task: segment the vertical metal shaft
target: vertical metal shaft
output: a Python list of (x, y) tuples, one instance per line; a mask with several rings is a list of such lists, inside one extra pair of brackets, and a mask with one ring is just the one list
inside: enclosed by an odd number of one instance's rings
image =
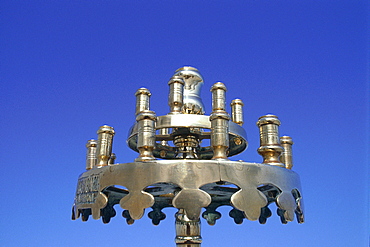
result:
[[(169, 82), (170, 89), (169, 96), (170, 114), (203, 114), (204, 107), (199, 94), (202, 83), (202, 78), (196, 69), (191, 67), (184, 67), (176, 71), (176, 72)], [(196, 132), (194, 128), (188, 129), (184, 131), (185, 128), (176, 128), (173, 133), (174, 137), (173, 142), (176, 147), (176, 158), (187, 159), (194, 159), (198, 158), (197, 154), (197, 150), (199, 146), (199, 139), (192, 133)]]
[(98, 134), (98, 138), (97, 151), (96, 150), (97, 156), (97, 167), (107, 166), (108, 164), (108, 160), (109, 160), (111, 156), (112, 150), (113, 137), (115, 133), (113, 127), (112, 127), (105, 125), (100, 127), (97, 133)]
[(149, 90), (145, 88), (139, 88), (135, 94), (136, 98), (136, 119), (138, 127), (137, 138), (137, 148), (139, 151), (139, 157), (134, 160), (137, 161), (146, 161), (155, 159), (153, 155), (153, 152), (155, 144), (155, 126), (156, 116), (154, 112), (149, 110), (150, 104), (150, 98), (151, 94)]
[(86, 170), (88, 170), (92, 169), (96, 166), (97, 160), (96, 154), (97, 144), (98, 144), (96, 140), (92, 139), (88, 141), (86, 145), (87, 150), (86, 157)]
[(183, 104), (183, 100), (184, 82), (180, 76), (173, 76), (168, 83), (170, 87), (169, 95), (168, 99), (168, 103), (170, 107), (170, 113), (173, 114), (177, 114), (181, 113)]
[(281, 136), (280, 139), (281, 144), (284, 149), (283, 154), (282, 152), (281, 159), (282, 163), (284, 163), (286, 168), (290, 170), (293, 166), (292, 149), (293, 142), (291, 137), (287, 136)]
[[(169, 133), (169, 128), (161, 128), (160, 131), (160, 135), (168, 135)], [(166, 146), (168, 146), (168, 142), (164, 140), (162, 140), (161, 143), (161, 145)]]
[(176, 158), (183, 159), (197, 159), (198, 157), (197, 150), (199, 147), (199, 141), (194, 135), (190, 134), (181, 134), (183, 135), (178, 135), (174, 136), (174, 140), (173, 142), (175, 145), (177, 149), (177, 153)]
[(229, 134), (228, 136), (229, 128), (229, 123), (230, 117), (227, 113), (225, 108), (225, 99), (226, 87), (222, 82), (218, 82), (213, 85), (211, 89), (212, 95), (212, 107), (213, 111), (210, 117), (212, 133), (211, 131), (211, 145), (213, 149), (213, 159), (227, 159), (227, 154), (229, 146)]
[(139, 157), (134, 161), (147, 161), (155, 159), (153, 155), (153, 152), (155, 144), (155, 126), (156, 116), (154, 112), (153, 111), (145, 110), (146, 111), (141, 111), (137, 116), (136, 118), (138, 126), (137, 143), (137, 147), (139, 151)]
[(235, 99), (231, 102), (232, 116), (232, 121), (237, 124), (241, 126), (242, 126), (244, 122), (243, 119), (243, 107), (244, 105), (242, 100), (240, 99)]
[(263, 163), (276, 166), (285, 167), (285, 166), (280, 160), (280, 155), (284, 150), (280, 143), (279, 132), (278, 128), (280, 124), (280, 122), (277, 116), (269, 114), (264, 116), (260, 117), (257, 123), (260, 131), (260, 146), (257, 151), (263, 158)]
[(175, 240), (176, 246), (187, 247), (200, 247), (202, 242), (202, 240), (200, 232), (200, 219), (192, 220), (188, 219), (183, 209), (179, 209), (175, 216), (176, 220), (175, 222), (176, 228), (176, 236)]
[(211, 89), (212, 95), (212, 112), (226, 112), (226, 96), (225, 96), (227, 89), (225, 85), (221, 82), (218, 82), (214, 84)]
[(149, 90), (145, 88), (139, 88), (135, 94), (136, 98), (136, 110), (135, 115), (137, 115), (142, 111), (151, 109), (150, 108), (150, 103), (149, 101), (151, 94)]

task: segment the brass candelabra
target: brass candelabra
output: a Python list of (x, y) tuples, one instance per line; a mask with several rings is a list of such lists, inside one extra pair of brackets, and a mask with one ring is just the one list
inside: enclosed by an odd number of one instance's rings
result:
[(178, 211), (175, 216), (176, 235), (175, 240), (176, 246), (199, 247), (202, 241), (200, 231), (200, 217), (204, 218), (212, 226), (221, 215), (216, 208), (226, 205), (231, 207), (230, 215), (238, 225), (245, 219), (258, 220), (263, 225), (272, 214), (268, 206), (274, 202), (277, 206), (277, 214), (284, 224), (293, 220), (295, 214), (299, 224), (304, 222), (301, 190), (299, 177), (292, 169), (292, 138), (285, 136), (279, 137), (279, 119), (274, 115), (266, 115), (259, 118), (257, 124), (260, 134), (260, 146), (257, 151), (263, 158), (263, 163), (255, 163), (229, 160), (228, 158), (244, 151), (248, 145), (246, 133), (243, 127), (243, 101), (237, 98), (231, 102), (231, 117), (226, 111), (226, 86), (219, 81), (211, 87), (212, 97), (212, 111), (210, 116), (205, 115), (205, 109), (199, 94), (204, 81), (198, 70), (192, 67), (183, 67), (178, 69), (169, 81), (169, 93), (168, 104), (171, 110), (167, 115), (157, 116), (150, 108), (150, 90), (141, 87), (136, 93), (136, 121), (130, 130), (127, 142), (128, 146), (139, 154), (133, 163), (115, 163), (115, 155), (112, 151), (112, 143), (115, 132), (112, 127), (105, 125), (99, 128), (97, 140), (87, 141), (86, 171), (79, 176), (72, 214), (72, 220), (81, 217), (84, 222), (91, 216), (95, 219), (102, 218), (103, 223), (108, 223), (116, 214), (114, 205), (119, 204), (123, 210), (122, 215), (129, 225), (141, 218), (147, 208), (152, 208), (148, 215), (155, 226), (166, 217), (161, 209), (174, 206)]

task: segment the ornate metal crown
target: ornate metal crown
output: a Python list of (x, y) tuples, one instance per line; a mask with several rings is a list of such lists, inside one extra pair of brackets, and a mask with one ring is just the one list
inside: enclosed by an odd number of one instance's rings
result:
[(292, 171), (292, 139), (287, 136), (280, 137), (278, 129), (281, 121), (274, 115), (266, 115), (259, 118), (257, 123), (260, 133), (260, 146), (257, 151), (263, 158), (263, 163), (253, 163), (241, 161), (232, 161), (227, 158), (245, 151), (248, 145), (246, 133), (243, 127), (243, 103), (239, 98), (231, 101), (232, 117), (226, 112), (225, 101), (226, 86), (219, 81), (212, 86), (212, 112), (210, 116), (204, 115), (205, 111), (200, 95), (203, 79), (198, 70), (192, 67), (184, 67), (177, 70), (169, 82), (169, 94), (168, 103), (171, 111), (165, 116), (157, 116), (150, 110), (149, 101), (151, 94), (147, 88), (140, 88), (136, 93), (136, 122), (130, 130), (127, 142), (128, 146), (140, 155), (131, 163), (115, 163), (116, 156), (112, 151), (112, 143), (115, 132), (112, 127), (105, 125), (99, 128), (97, 140), (87, 141), (86, 171), (80, 175), (72, 212), (72, 220), (81, 217), (84, 222), (91, 216), (95, 219), (102, 218), (103, 223), (107, 223), (117, 214), (113, 206), (118, 204), (124, 209), (122, 214), (129, 225), (142, 217), (146, 208), (153, 209), (147, 214), (155, 226), (166, 217), (162, 209), (168, 207), (174, 207), (178, 209), (176, 216), (176, 237), (175, 241), (177, 245), (200, 246), (201, 241), (200, 230), (200, 216), (203, 207), (202, 217), (212, 226), (221, 215), (216, 208), (226, 205), (232, 208), (229, 214), (238, 225), (245, 219), (258, 220), (263, 225), (272, 214), (269, 205), (273, 203), (277, 205), (277, 213), (283, 224), (293, 220), (295, 214), (299, 223), (304, 223), (302, 200), (299, 175)]

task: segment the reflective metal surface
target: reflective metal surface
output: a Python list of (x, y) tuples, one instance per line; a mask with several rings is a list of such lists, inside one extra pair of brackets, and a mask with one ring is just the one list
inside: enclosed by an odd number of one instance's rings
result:
[[(171, 141), (174, 135), (173, 129), (188, 128), (192, 127), (194, 132), (194, 128), (200, 129), (197, 134), (200, 141), (210, 139), (211, 131), (211, 125), (210, 116), (190, 114), (184, 114), (170, 115), (158, 116), (155, 126), (156, 130), (162, 131), (162, 129), (166, 129), (167, 133), (160, 132), (160, 133), (156, 135), (156, 142), (153, 152), (154, 158), (171, 159), (176, 156), (176, 150), (174, 146), (166, 145), (162, 145), (162, 141)], [(229, 148), (228, 153), (228, 158), (242, 152), (246, 149), (248, 145), (246, 132), (243, 128), (234, 122), (228, 121)], [(131, 128), (127, 142), (128, 146), (135, 151), (137, 151), (137, 141), (138, 125), (136, 124)], [(211, 146), (203, 146), (201, 143), (198, 151), (199, 159), (209, 159), (213, 157), (213, 151)]]
[(201, 74), (196, 68), (188, 66), (180, 68), (175, 72), (174, 76), (181, 78), (185, 82), (183, 94), (183, 103), (182, 112), (186, 114), (205, 114), (205, 109), (202, 100), (200, 97), (200, 93), (203, 83), (203, 79)]
[[(202, 161), (198, 160), (187, 161), (189, 160), (155, 160), (148, 162), (137, 162), (113, 165), (90, 170), (84, 173), (80, 177), (75, 200), (74, 211), (77, 219), (84, 209), (91, 208), (91, 213), (84, 212), (84, 214), (92, 215), (95, 220), (103, 216), (108, 219), (109, 215), (104, 215), (104, 208), (112, 208), (116, 204), (129, 211), (130, 217), (134, 220), (140, 219), (143, 215), (145, 209), (150, 207), (155, 208), (174, 207), (183, 209), (188, 218), (192, 220), (199, 218), (202, 208), (209, 208), (211, 204), (224, 205), (231, 205), (243, 213), (245, 218), (252, 220), (258, 220), (261, 216), (261, 208), (267, 207), (270, 203), (275, 203), (284, 213), (283, 217), (285, 221), (292, 221), (295, 213), (299, 214), (300, 206), (296, 203), (296, 199), (292, 192), (294, 190), (300, 191), (299, 177), (293, 171), (270, 165), (237, 161), (213, 160)], [(114, 191), (114, 200), (108, 202), (108, 198)], [(123, 187), (128, 189), (119, 189)]]
[(280, 160), (280, 155), (284, 150), (280, 143), (280, 140), (278, 127), (280, 126), (280, 122), (277, 116), (269, 114), (264, 116), (260, 117), (257, 124), (260, 130), (260, 146), (258, 149), (258, 153), (262, 155), (263, 159), (263, 163), (276, 166), (285, 167), (285, 166)]
[(238, 99), (234, 99), (231, 103), (232, 115), (232, 121), (237, 124), (241, 126), (242, 126), (244, 122), (243, 117), (243, 108), (244, 104), (243, 104), (242, 100)]
[(97, 162), (96, 149), (98, 143), (96, 140), (92, 139), (88, 141), (86, 145), (87, 150), (86, 159), (86, 170), (89, 170), (95, 167)]
[(109, 126), (105, 125), (100, 127), (97, 133), (98, 135), (98, 141), (96, 151), (97, 158), (97, 162), (96, 166), (98, 167), (107, 166), (112, 152), (112, 147), (113, 137), (115, 133), (114, 128)]
[[(134, 162), (124, 163), (115, 163), (115, 155), (112, 151), (112, 143), (115, 132), (112, 127), (104, 125), (98, 130), (98, 141), (89, 140), (86, 146), (86, 171), (79, 176), (72, 214), (72, 219), (81, 218), (84, 222), (91, 216), (95, 219), (102, 218), (103, 223), (108, 223), (116, 214), (114, 206), (118, 204), (123, 210), (122, 215), (128, 224), (132, 224), (143, 216), (146, 210), (151, 209), (148, 216), (156, 226), (167, 217), (162, 211), (166, 207), (178, 208), (175, 218), (176, 235), (175, 242), (177, 246), (195, 247), (201, 245), (202, 240), (200, 231), (201, 217), (209, 224), (213, 226), (222, 215), (216, 209), (221, 206), (230, 206), (229, 216), (239, 225), (246, 219), (263, 223), (272, 215), (270, 204), (276, 204), (277, 213), (283, 224), (294, 220), (295, 215), (299, 224), (304, 222), (303, 205), (299, 177), (292, 169), (292, 138), (285, 136), (280, 138), (278, 128), (281, 121), (274, 115), (264, 115), (256, 122), (260, 132), (260, 146), (257, 151), (263, 158), (263, 163), (255, 163), (240, 161), (232, 161), (227, 159), (244, 151), (247, 147), (247, 137), (243, 127), (243, 102), (238, 99), (232, 101), (231, 105), (232, 113), (230, 117), (226, 110), (226, 86), (219, 81), (212, 86), (212, 111), (209, 116), (205, 115), (203, 103), (200, 97), (200, 89), (203, 83), (203, 79), (198, 70), (192, 67), (183, 67), (176, 71), (168, 83), (170, 95), (168, 99), (169, 113), (163, 116), (157, 116), (150, 108), (150, 90), (141, 87), (136, 93), (136, 121), (129, 132), (127, 143), (130, 148), (139, 153)], [(204, 144), (208, 138), (210, 144)]]
[(293, 143), (292, 138), (288, 136), (281, 136), (280, 139), (281, 144), (284, 149), (283, 154), (282, 152), (281, 159), (282, 163), (284, 163), (286, 168), (288, 169), (292, 169), (293, 165), (292, 151), (292, 147)]
[(227, 159), (229, 148), (229, 123), (230, 117), (226, 110), (226, 105), (225, 103), (226, 99), (225, 95), (227, 90), (225, 84), (218, 82), (213, 85), (211, 89), (212, 95), (212, 113), (210, 117), (211, 125), (211, 144), (213, 152), (213, 156), (212, 159)]

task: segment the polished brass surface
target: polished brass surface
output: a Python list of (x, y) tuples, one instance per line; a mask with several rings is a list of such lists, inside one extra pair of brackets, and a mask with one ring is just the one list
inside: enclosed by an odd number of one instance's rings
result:
[[(160, 131), (160, 135), (163, 136), (168, 136), (169, 134), (169, 128), (161, 128)], [(166, 140), (162, 140), (160, 144), (163, 146), (169, 146), (167, 141)], [(163, 151), (162, 153), (164, 152), (163, 156), (162, 154), (161, 157), (161, 158), (164, 157), (166, 157), (165, 153), (166, 153), (165, 150), (160, 150)]]
[(243, 117), (243, 107), (244, 105), (242, 100), (240, 99), (235, 99), (231, 101), (232, 117), (232, 121), (237, 124), (241, 126), (242, 126), (244, 122)]
[(194, 159), (198, 158), (197, 150), (199, 149), (199, 139), (196, 138), (196, 136), (189, 134), (181, 134), (174, 136), (174, 144), (177, 148), (176, 154), (177, 152), (176, 158), (185, 159)]
[(112, 165), (115, 164), (116, 156), (116, 154), (114, 153), (112, 153), (108, 162), (108, 165)]
[[(154, 160), (147, 162), (136, 162), (119, 164), (88, 170), (80, 176), (75, 201), (74, 210), (76, 217), (82, 213), (91, 214), (84, 209), (91, 209), (93, 218), (106, 217), (103, 208), (110, 208), (119, 203), (122, 208), (128, 210), (131, 219), (136, 220), (142, 217), (145, 208), (168, 207), (172, 206), (183, 210), (191, 221), (200, 217), (202, 207), (215, 214), (215, 208), (224, 205), (232, 205), (237, 211), (242, 213), (240, 217), (252, 220), (257, 220), (267, 216), (261, 213), (261, 208), (265, 208), (270, 204), (275, 202), (280, 209), (285, 212), (284, 221), (292, 221), (294, 213), (299, 214), (303, 208), (297, 203), (297, 199), (301, 199), (300, 193), (293, 194), (294, 190), (301, 191), (298, 174), (290, 170), (270, 165), (238, 161), (218, 160), (193, 160), (179, 159), (175, 160)], [(128, 188), (126, 190), (118, 189), (116, 186)], [(106, 200), (111, 197), (113, 201)]]
[(257, 124), (260, 130), (260, 147), (258, 148), (258, 152), (263, 158), (263, 163), (276, 166), (285, 167), (285, 166), (280, 160), (280, 156), (284, 149), (283, 148), (280, 143), (279, 132), (278, 128), (280, 124), (280, 122), (277, 116), (269, 114), (264, 116), (260, 117)]
[(179, 113), (181, 113), (183, 104), (183, 94), (185, 81), (184, 83), (183, 79), (179, 76), (173, 76), (169, 82), (168, 83), (170, 87), (169, 98), (168, 103), (170, 107), (170, 113), (174, 114)]
[(136, 120), (138, 123), (137, 150), (138, 148), (140, 156), (134, 161), (146, 161), (154, 159), (153, 152), (155, 145), (155, 125), (156, 117), (154, 112), (149, 110), (143, 110), (137, 115)]
[(203, 78), (199, 71), (195, 67), (186, 66), (176, 70), (174, 76), (178, 76), (178, 77), (182, 78), (185, 83), (184, 87), (183, 102), (183, 107), (182, 112), (186, 114), (205, 114), (205, 109), (202, 100), (200, 96), (200, 91), (203, 84)]
[(239, 98), (231, 102), (231, 118), (226, 110), (226, 86), (219, 81), (212, 86), (212, 113), (206, 116), (203, 103), (200, 97), (200, 90), (204, 80), (198, 70), (192, 67), (182, 67), (176, 71), (168, 83), (169, 87), (168, 103), (170, 107), (169, 114), (162, 116), (156, 116), (155, 112), (150, 110), (150, 90), (141, 87), (136, 93), (136, 121), (130, 130), (127, 140), (128, 147), (140, 154), (132, 163), (115, 163), (115, 155), (112, 151), (112, 143), (115, 132), (112, 127), (105, 125), (98, 130), (98, 141), (89, 140), (86, 146), (86, 171), (79, 176), (72, 213), (72, 219), (82, 218), (86, 222), (91, 215), (93, 219), (102, 219), (103, 223), (109, 223), (110, 219), (116, 215), (117, 204), (123, 209), (122, 215), (129, 225), (142, 218), (146, 210), (152, 208), (148, 215), (154, 225), (158, 225), (167, 216), (161, 211), (165, 208), (172, 207), (179, 209), (175, 216), (176, 235), (175, 240), (176, 246), (191, 247), (200, 247), (202, 241), (200, 229), (201, 218), (205, 219), (209, 225), (214, 225), (221, 216), (217, 209), (221, 206), (227, 206), (231, 208), (229, 215), (239, 225), (246, 219), (264, 224), (272, 214), (269, 205), (276, 204), (277, 214), (283, 224), (294, 220), (294, 214), (300, 224), (304, 222), (303, 202), (298, 174), (291, 170), (293, 165), (291, 147), (293, 143), (291, 138), (287, 136), (279, 137), (280, 120), (274, 115), (263, 115), (257, 122), (260, 133), (260, 146), (257, 152), (263, 156), (263, 163), (232, 161), (227, 158), (242, 153), (248, 145), (246, 132), (243, 128), (243, 103)]
[(211, 144), (213, 151), (213, 155), (212, 159), (227, 159), (227, 155), (229, 147), (229, 128), (228, 130), (230, 117), (226, 111), (226, 99), (225, 94), (227, 90), (225, 84), (218, 82), (213, 85), (211, 89), (212, 95), (212, 113), (210, 117), (211, 125)]
[(293, 167), (292, 148), (293, 142), (291, 137), (287, 136), (281, 136), (280, 139), (281, 144), (284, 149), (284, 150), (281, 156), (281, 162), (285, 164), (285, 166), (287, 169), (291, 169)]
[(112, 152), (112, 147), (113, 137), (115, 133), (114, 128), (109, 126), (105, 125), (101, 127), (100, 128), (97, 133), (98, 135), (98, 140), (96, 153), (97, 157), (97, 162), (96, 166), (98, 167), (107, 166)]
[(145, 88), (139, 88), (135, 94), (136, 98), (136, 109), (135, 114), (137, 115), (142, 111), (151, 109), (150, 108), (150, 98), (151, 94), (149, 90)]
[[(196, 132), (200, 141), (210, 139), (211, 137), (211, 125), (210, 116), (191, 114), (169, 114), (162, 116), (157, 116), (157, 120), (155, 126), (156, 130), (160, 130), (160, 134), (156, 134), (156, 141), (153, 153), (154, 157), (158, 158), (169, 159), (176, 157), (177, 153), (177, 149), (169, 144), (165, 145), (161, 145), (162, 141), (173, 141), (173, 131), (180, 128), (188, 128), (190, 131), (201, 130)], [(246, 132), (242, 127), (232, 121), (228, 121), (228, 131), (229, 144), (228, 157), (236, 155), (244, 151), (248, 145)], [(137, 123), (130, 129), (127, 141), (128, 146), (133, 150), (137, 152), (137, 141), (138, 127)], [(211, 146), (200, 145), (198, 152), (198, 159), (211, 159), (213, 156), (213, 150)], [(167, 128), (168, 133), (161, 132), (162, 128)], [(164, 154), (165, 151), (165, 156), (161, 156), (160, 153)], [(237, 141), (233, 140), (237, 139)]]
[(226, 110), (226, 99), (225, 94), (227, 90), (226, 86), (221, 82), (218, 82), (214, 84), (211, 89), (212, 95), (212, 112), (225, 112)]
[(98, 143), (96, 140), (92, 139), (88, 141), (86, 145), (87, 150), (86, 159), (86, 170), (89, 170), (95, 167), (97, 162), (96, 152), (96, 148)]
[(192, 244), (196, 244), (197, 245), (201, 243), (202, 239), (200, 233), (200, 227), (201, 223), (199, 218), (192, 220), (188, 218), (183, 209), (179, 209), (175, 216), (176, 220), (175, 219), (176, 235), (175, 242), (177, 246), (192, 246)]
[(213, 112), (210, 118), (211, 124), (212, 133), (211, 131), (211, 144), (213, 151), (213, 155), (212, 159), (227, 159), (227, 154), (229, 147), (228, 123), (230, 118), (228, 114), (227, 113), (219, 112)]

